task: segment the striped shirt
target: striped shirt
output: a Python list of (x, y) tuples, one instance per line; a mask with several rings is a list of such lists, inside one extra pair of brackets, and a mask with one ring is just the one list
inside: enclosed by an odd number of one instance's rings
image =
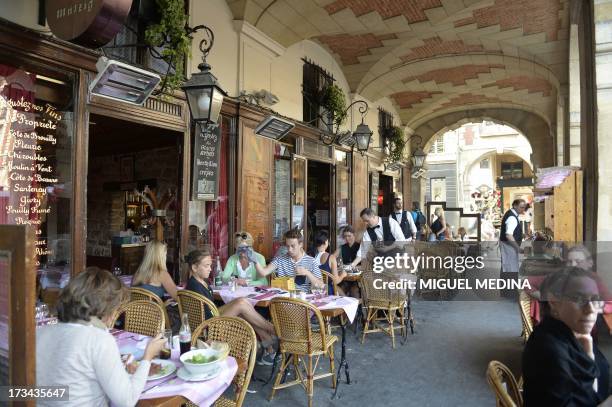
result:
[(296, 268), (300, 266), (303, 267), (312, 273), (317, 278), (321, 279), (322, 275), (318, 265), (313, 257), (306, 254), (296, 262), (287, 254), (286, 254), (273, 258), (272, 262), (276, 267), (276, 273), (278, 277), (295, 277), (295, 282), (296, 288), (302, 291), (309, 292), (310, 288), (310, 280), (305, 276), (296, 276)]

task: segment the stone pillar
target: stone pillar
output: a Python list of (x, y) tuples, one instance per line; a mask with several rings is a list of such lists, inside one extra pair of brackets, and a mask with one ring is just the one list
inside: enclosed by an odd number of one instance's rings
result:
[(581, 164), (581, 77), (579, 47), (578, 28), (578, 24), (571, 24), (570, 28), (569, 49), (569, 165), (580, 166)]
[(595, 68), (596, 72), (595, 93), (597, 104), (597, 156), (602, 157), (598, 161), (598, 174), (597, 241), (612, 241), (612, 161), (608, 158), (612, 156), (612, 0), (595, 0), (593, 13), (595, 26)]
[(557, 100), (557, 119), (556, 126), (557, 124), (556, 143), (556, 164), (560, 166), (564, 164), (565, 156), (564, 152), (565, 148), (564, 140), (566, 128), (566, 99), (567, 95), (560, 88)]

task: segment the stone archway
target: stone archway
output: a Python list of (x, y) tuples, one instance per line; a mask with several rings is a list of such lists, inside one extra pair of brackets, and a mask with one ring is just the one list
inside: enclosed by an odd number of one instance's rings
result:
[(533, 113), (518, 109), (498, 108), (480, 108), (451, 112), (436, 117), (420, 125), (413, 131), (423, 139), (421, 145), (425, 145), (431, 138), (442, 132), (455, 129), (466, 123), (487, 120), (507, 125), (517, 130), (525, 136), (531, 145), (532, 149), (531, 163), (533, 164), (534, 170), (555, 165), (555, 147), (554, 138), (549, 124), (541, 117)]

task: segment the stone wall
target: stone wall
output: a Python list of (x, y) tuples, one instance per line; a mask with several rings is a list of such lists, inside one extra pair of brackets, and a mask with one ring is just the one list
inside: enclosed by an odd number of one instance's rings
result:
[[(104, 184), (120, 181), (120, 156), (114, 156), (94, 157), (90, 158), (87, 190), (88, 195), (87, 206), (87, 256), (111, 257), (111, 238), (125, 228), (125, 210), (124, 205), (125, 193), (121, 191), (104, 191)], [(176, 191), (178, 183), (178, 175), (180, 160), (176, 147), (163, 148), (143, 151), (135, 154), (135, 180), (157, 179), (157, 189), (160, 193), (171, 188)], [(166, 237), (170, 249), (173, 237), (173, 230), (167, 228)], [(168, 219), (174, 219), (174, 211), (168, 211)]]

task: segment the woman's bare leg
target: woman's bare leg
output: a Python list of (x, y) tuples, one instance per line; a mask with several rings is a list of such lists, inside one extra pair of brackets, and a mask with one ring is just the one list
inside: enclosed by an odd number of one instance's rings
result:
[(232, 301), (223, 308), (223, 316), (233, 316), (240, 317), (247, 321), (254, 329), (260, 337), (262, 341), (270, 341), (274, 333), (274, 328), (272, 324), (261, 316), (247, 300), (243, 298), (239, 298)]

